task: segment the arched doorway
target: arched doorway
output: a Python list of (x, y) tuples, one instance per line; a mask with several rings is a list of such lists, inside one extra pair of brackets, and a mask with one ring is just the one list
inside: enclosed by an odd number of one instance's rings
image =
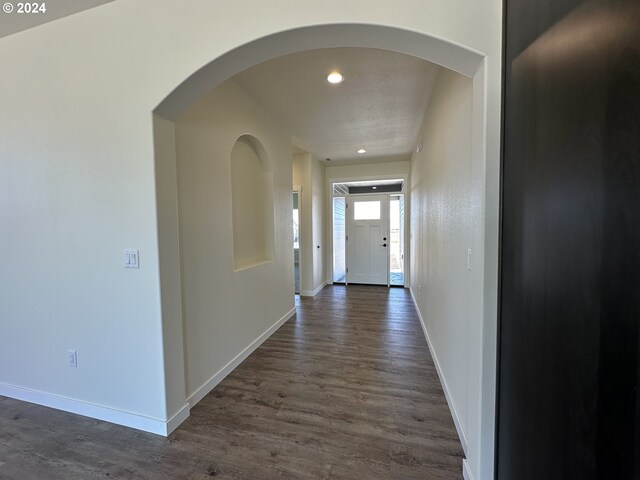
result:
[(180, 312), (181, 293), (180, 284), (173, 279), (180, 268), (179, 238), (175, 202), (175, 146), (172, 141), (174, 120), (186, 111), (193, 102), (227, 79), (249, 67), (280, 56), (311, 49), (339, 47), (377, 48), (411, 55), (437, 64), (471, 78), (473, 82), (472, 135), (473, 168), (476, 172), (472, 195), (479, 217), (486, 222), (476, 233), (480, 245), (484, 245), (484, 250), (475, 261), (478, 268), (471, 273), (476, 288), (473, 300), (480, 312), (484, 307), (485, 318), (468, 336), (476, 341), (470, 348), (477, 374), (468, 380), (469, 390), (473, 390), (473, 403), (479, 405), (473, 413), (474, 421), (469, 437), (472, 461), (479, 465), (483, 457), (490, 469), (493, 447), (493, 407), (495, 372), (495, 352), (491, 347), (495, 334), (492, 330), (495, 320), (486, 316), (492, 307), (483, 303), (484, 299), (495, 295), (492, 282), (485, 286), (485, 280), (493, 277), (493, 270), (485, 268), (485, 252), (494, 249), (497, 254), (497, 237), (488, 239), (482, 235), (493, 230), (487, 227), (497, 216), (497, 191), (491, 195), (491, 206), (486, 203), (486, 182), (496, 186), (497, 177), (486, 177), (486, 104), (487, 100), (486, 61), (482, 54), (435, 37), (390, 26), (353, 24), (313, 26), (284, 31), (254, 41), (237, 48), (208, 63), (176, 87), (154, 110), (154, 124), (157, 188), (157, 206), (160, 218), (174, 218), (159, 224), (160, 268), (162, 290), (163, 322), (165, 333), (165, 364), (174, 364), (166, 380), (169, 413), (175, 412), (171, 427), (175, 427), (188, 416), (189, 408), (195, 404), (250, 353), (251, 349), (237, 356), (215, 375), (185, 404), (185, 369), (190, 368), (185, 358), (187, 345), (181, 323), (176, 321), (176, 312)]

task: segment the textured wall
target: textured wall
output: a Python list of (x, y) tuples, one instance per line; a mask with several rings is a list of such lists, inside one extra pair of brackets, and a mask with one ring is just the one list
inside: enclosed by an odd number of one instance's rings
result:
[(469, 441), (477, 442), (477, 438), (469, 438), (470, 425), (479, 423), (478, 405), (481, 393), (478, 387), (470, 383), (470, 379), (477, 379), (480, 374), (478, 353), (481, 349), (481, 339), (478, 334), (482, 323), (481, 306), (474, 299), (482, 289), (482, 284), (472, 277), (467, 267), (468, 249), (479, 256), (482, 248), (474, 234), (481, 224), (478, 211), (471, 207), (479, 194), (472, 189), (472, 80), (448, 70), (442, 70), (436, 82), (421, 134), (424, 149), (412, 156), (411, 189), (411, 288), (428, 332), (434, 355), (440, 366), (443, 382), (457, 427), (467, 451)]
[[(182, 296), (187, 378), (187, 397), (195, 392), (252, 342), (293, 308), (293, 275), (291, 197), (291, 138), (285, 130), (233, 81), (228, 81), (197, 102), (176, 124), (176, 153), (178, 172), (178, 192), (182, 270)], [(275, 220), (275, 247), (273, 260), (234, 272), (231, 178), (232, 163), (231, 152), (237, 139), (243, 134), (250, 134), (260, 141), (270, 164), (274, 189), (272, 213)]]

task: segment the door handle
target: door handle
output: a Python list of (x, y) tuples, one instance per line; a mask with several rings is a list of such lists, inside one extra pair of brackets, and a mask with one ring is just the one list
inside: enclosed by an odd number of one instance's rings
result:
[(386, 247), (388, 245), (385, 243), (380, 246)]

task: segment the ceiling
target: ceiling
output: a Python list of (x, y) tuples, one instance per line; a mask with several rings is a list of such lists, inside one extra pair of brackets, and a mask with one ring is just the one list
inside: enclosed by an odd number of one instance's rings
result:
[[(52, 0), (39, 3), (46, 3), (46, 12), (43, 13), (19, 14), (15, 10), (11, 13), (0, 13), (0, 38), (49, 22), (113, 1), (114, 0)], [(10, 2), (14, 7), (18, 2), (11, 0)]]
[[(371, 161), (389, 159), (408, 159), (415, 147), (417, 138), (439, 67), (418, 58), (385, 50), (358, 48), (332, 48), (306, 51), (277, 58), (250, 68), (235, 76), (234, 80), (287, 128), (292, 132), (296, 146), (322, 159), (330, 158), (334, 161)], [(334, 85), (327, 82), (326, 76), (336, 69), (345, 76), (342, 84)], [(360, 148), (367, 149), (365, 154), (355, 153)]]

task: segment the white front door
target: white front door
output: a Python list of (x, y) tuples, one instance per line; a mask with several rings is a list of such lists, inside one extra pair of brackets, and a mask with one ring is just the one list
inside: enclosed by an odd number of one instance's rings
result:
[(380, 195), (352, 196), (347, 199), (348, 236), (347, 243), (347, 283), (353, 283), (388, 285), (388, 279), (388, 195)]

